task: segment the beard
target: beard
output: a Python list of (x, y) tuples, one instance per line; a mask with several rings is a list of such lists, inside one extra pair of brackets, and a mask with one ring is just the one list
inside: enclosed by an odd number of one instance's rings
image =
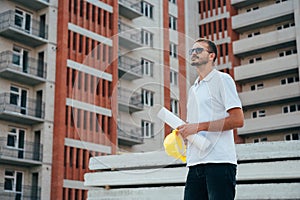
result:
[(204, 58), (200, 59), (198, 56), (193, 56), (191, 59), (191, 66), (199, 67), (208, 63), (208, 58)]

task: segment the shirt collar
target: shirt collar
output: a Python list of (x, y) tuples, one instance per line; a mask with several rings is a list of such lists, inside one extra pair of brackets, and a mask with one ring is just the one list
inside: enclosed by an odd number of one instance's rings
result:
[(210, 81), (213, 76), (218, 72), (216, 71), (218, 70), (214, 69), (212, 71), (199, 82), (199, 75), (197, 78), (194, 83), (195, 87), (196, 86), (202, 81), (206, 82)]

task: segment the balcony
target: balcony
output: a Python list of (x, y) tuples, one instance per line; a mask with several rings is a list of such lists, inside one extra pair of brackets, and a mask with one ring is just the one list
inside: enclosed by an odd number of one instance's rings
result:
[(278, 30), (274, 31), (256, 36), (251, 38), (248, 38), (236, 41), (233, 42), (233, 51), (234, 55), (236, 55), (240, 57), (253, 55), (262, 53), (275, 50), (281, 48), (283, 48), (291, 46), (295, 46), (296, 36), (296, 32), (295, 27), (291, 27), (289, 28), (277, 31)]
[[(22, 102), (20, 104), (19, 101), (19, 97), (17, 98), (9, 93), (4, 93), (0, 94), (0, 119), (8, 121), (22, 124), (27, 125), (31, 125), (41, 123), (44, 121), (44, 114), (45, 106), (44, 102), (39, 101), (36, 99), (32, 99), (28, 98)], [(22, 103), (23, 103), (27, 104), (25, 106), (21, 106)]]
[(49, 7), (49, 0), (10, 0), (12, 1), (28, 8), (32, 10), (36, 10), (35, 11), (45, 8)]
[(23, 166), (30, 166), (41, 165), (42, 163), (42, 153), (43, 145), (34, 143), (32, 142), (26, 142), (23, 144), (25, 148), (19, 148), (13, 147), (13, 143), (12, 146), (8, 146), (8, 141), (6, 137), (0, 137), (0, 163), (7, 164), (13, 164)]
[(293, 54), (288, 56), (283, 57), (279, 57), (251, 64), (242, 65), (234, 68), (235, 81), (244, 82), (250, 81), (254, 79), (256, 80), (260, 78), (262, 79), (266, 77), (276, 76), (284, 72), (285, 73), (291, 71), (297, 71), (298, 69), (298, 59), (297, 55)]
[(119, 0), (119, 13), (120, 15), (125, 17), (131, 20), (142, 16), (141, 10), (141, 6), (140, 2), (138, 2), (134, 3), (128, 0)]
[(257, 3), (261, 2), (261, 0), (231, 0), (231, 5), (238, 9), (239, 8), (247, 7), (247, 6)]
[(239, 32), (243, 32), (263, 27), (274, 24), (293, 19), (294, 15), (293, 1), (288, 1), (277, 4), (274, 4), (266, 7), (260, 8), (257, 10), (237, 15), (232, 17), (232, 27), (235, 31)]
[(137, 127), (131, 124), (119, 123), (118, 124), (118, 140), (119, 144), (124, 145), (130, 146), (143, 143), (143, 139), (141, 129), (140, 127)]
[(120, 79), (124, 79), (132, 81), (133, 80), (137, 79), (142, 78), (142, 70), (141, 66), (140, 61), (134, 59), (127, 56), (119, 56), (118, 61), (118, 75)]
[(300, 112), (292, 112), (294, 113), (283, 114), (279, 114), (263, 117), (252, 119), (246, 119), (244, 123), (244, 127), (238, 129), (238, 135), (255, 134), (255, 133), (270, 132), (277, 130), (289, 129), (294, 128), (300, 128), (299, 120), (300, 118)]
[(133, 113), (134, 112), (141, 111), (143, 110), (143, 106), (141, 98), (141, 94), (137, 92), (130, 91), (122, 88), (119, 88), (118, 91), (118, 98), (119, 110), (125, 112)]
[(28, 19), (24, 20), (24, 17), (16, 14), (15, 11), (10, 10), (0, 14), (0, 35), (14, 41), (33, 47), (36, 47), (47, 43), (48, 33), (48, 26), (41, 22), (34, 20), (33, 19), (29, 20)]
[(122, 46), (127, 49), (131, 50), (142, 47), (143, 46), (141, 42), (141, 31), (132, 27), (129, 26), (120, 21), (119, 22), (118, 26), (119, 36), (119, 45)]
[(10, 187), (9, 185), (7, 186), (3, 183), (0, 183), (0, 194), (1, 200), (10, 200), (15, 199), (15, 200), (19, 199), (26, 200), (40, 200), (41, 198), (41, 187), (30, 185), (23, 185), (19, 186), (17, 185), (12, 187), (14, 187), (15, 191), (12, 190), (4, 190), (5, 186), (6, 187)]
[[(33, 58), (28, 57), (24, 58), (25, 57), (21, 55), (17, 55), (10, 51), (0, 52), (0, 77), (10, 80), (13, 80), (18, 82), (22, 84), (33, 86), (42, 83), (46, 81), (47, 64), (42, 60), (40, 60)], [(21, 56), (22, 58), (22, 63), (21, 60)]]
[(275, 86), (258, 90), (252, 91), (243, 92), (239, 93), (239, 96), (243, 105), (243, 107), (250, 106), (266, 104), (268, 105), (278, 103), (283, 101), (292, 100), (296, 100), (300, 98), (300, 84), (298, 83), (293, 83), (291, 84)]

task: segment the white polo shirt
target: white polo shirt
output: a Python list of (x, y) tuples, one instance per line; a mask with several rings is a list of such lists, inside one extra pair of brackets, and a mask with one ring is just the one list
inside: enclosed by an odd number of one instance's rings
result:
[[(242, 108), (241, 103), (237, 93), (235, 84), (230, 75), (213, 69), (204, 79), (199, 82), (199, 77), (195, 82), (190, 89), (189, 92), (187, 107), (187, 123), (196, 123), (212, 121), (224, 118), (230, 115), (226, 112), (230, 109), (237, 107)], [(197, 133), (207, 138), (212, 144), (205, 150), (199, 150), (199, 148), (189, 142), (187, 150), (187, 166), (191, 166), (206, 163), (228, 163), (237, 164), (237, 161), (235, 147), (233, 133), (233, 130), (216, 132), (205, 131), (201, 131)]]

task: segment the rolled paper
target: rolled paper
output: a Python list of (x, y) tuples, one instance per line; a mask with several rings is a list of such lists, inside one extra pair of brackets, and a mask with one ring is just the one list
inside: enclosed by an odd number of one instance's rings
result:
[[(174, 129), (175, 129), (179, 126), (185, 124), (185, 122), (174, 114), (174, 113), (171, 112), (164, 107), (162, 107), (162, 109), (158, 112), (157, 116), (165, 123), (167, 124)], [(201, 135), (198, 134), (188, 135), (187, 139), (190, 143), (196, 145), (199, 150), (203, 150), (202, 151), (209, 147), (209, 146), (211, 143), (207, 138)]]

